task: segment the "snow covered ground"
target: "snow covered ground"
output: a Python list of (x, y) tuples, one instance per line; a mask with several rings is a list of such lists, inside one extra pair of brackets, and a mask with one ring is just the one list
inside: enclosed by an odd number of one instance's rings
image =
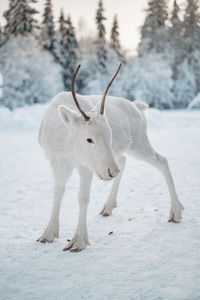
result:
[(179, 224), (167, 223), (170, 205), (168, 192), (164, 180), (158, 172), (150, 166), (129, 158), (122, 182), (118, 199), (118, 208), (114, 210), (113, 215), (104, 219), (99, 213), (106, 199), (111, 183), (104, 183), (95, 178), (93, 184), (88, 216), (88, 227), (91, 246), (79, 253), (62, 252), (63, 248), (74, 233), (77, 220), (78, 208), (77, 197), (78, 178), (76, 172), (69, 181), (62, 207), (60, 223), (60, 239), (50, 244), (40, 244), (35, 241), (40, 235), (47, 224), (50, 212), (52, 199), (53, 182), (49, 166), (37, 141), (37, 133), (41, 117), (47, 105), (37, 105), (10, 112), (6, 109), (0, 109), (0, 234), (0, 300), (20, 299), (77, 300), (81, 299), (104, 300), (162, 300), (195, 300), (200, 299), (200, 127), (200, 111), (183, 111), (159, 112), (154, 109), (147, 111), (149, 137), (156, 150), (168, 157), (180, 199), (185, 207), (183, 221)]

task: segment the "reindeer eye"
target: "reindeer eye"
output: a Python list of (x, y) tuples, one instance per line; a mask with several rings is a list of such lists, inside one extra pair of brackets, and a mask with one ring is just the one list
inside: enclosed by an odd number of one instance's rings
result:
[(90, 138), (87, 139), (88, 143), (94, 143), (92, 139)]

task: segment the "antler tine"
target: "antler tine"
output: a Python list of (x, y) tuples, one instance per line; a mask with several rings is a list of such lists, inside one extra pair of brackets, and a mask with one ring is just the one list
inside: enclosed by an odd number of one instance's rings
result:
[(104, 113), (104, 109), (106, 96), (110, 87), (112, 84), (114, 80), (118, 74), (120, 70), (122, 64), (120, 62), (120, 64), (115, 74), (110, 82), (107, 87), (103, 95), (102, 100), (100, 114), (103, 114)]
[(86, 114), (81, 108), (76, 97), (75, 90), (74, 91), (74, 86), (77, 74), (81, 66), (80, 64), (79, 64), (74, 73), (72, 77), (71, 86), (71, 92), (76, 105), (80, 112), (82, 114), (86, 121), (88, 121), (90, 119)]

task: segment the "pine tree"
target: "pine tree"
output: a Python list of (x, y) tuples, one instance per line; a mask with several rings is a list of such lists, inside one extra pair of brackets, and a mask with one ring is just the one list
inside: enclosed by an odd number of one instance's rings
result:
[(139, 53), (141, 56), (147, 53), (152, 50), (159, 53), (160, 52), (164, 51), (166, 43), (167, 38), (166, 21), (168, 16), (167, 9), (167, 5), (166, 0), (149, 0), (148, 3), (148, 8), (146, 9), (147, 15), (144, 24), (141, 29), (141, 42), (139, 46)]
[(55, 34), (54, 27), (53, 14), (52, 9), (52, 5), (51, 0), (46, 0), (46, 2), (43, 17), (41, 33), (41, 43), (43, 47), (53, 53)]
[(71, 85), (71, 81), (72, 75), (76, 67), (77, 60), (77, 56), (76, 52), (77, 52), (78, 45), (75, 34), (75, 30), (72, 24), (70, 16), (68, 16), (68, 18), (66, 22), (67, 27), (66, 28), (66, 38), (65, 42), (66, 48), (66, 58), (64, 72), (64, 80), (66, 88), (69, 90)]
[(7, 39), (7, 37), (5, 33), (2, 29), (1, 24), (0, 26), (0, 47), (3, 46), (4, 42), (5, 43)]
[(111, 39), (110, 45), (111, 49), (113, 49), (115, 53), (116, 53), (118, 57), (121, 62), (125, 62), (125, 58), (123, 54), (122, 54), (120, 42), (119, 35), (119, 26), (118, 22), (117, 15), (115, 15), (113, 21), (111, 32), (110, 41)]
[(78, 45), (75, 34), (75, 30), (72, 24), (70, 16), (68, 16), (67, 20), (65, 20), (64, 15), (62, 9), (61, 12), (59, 20), (59, 29), (56, 35), (54, 54), (57, 61), (62, 67), (63, 79), (65, 87), (68, 91), (70, 88), (71, 82), (71, 78), (76, 66), (77, 60), (77, 56), (76, 52), (77, 52)]
[(107, 65), (107, 58), (106, 41), (105, 37), (106, 33), (106, 30), (103, 22), (107, 19), (104, 16), (104, 11), (103, 4), (102, 0), (99, 0), (98, 8), (97, 11), (96, 15), (97, 33), (97, 41), (96, 50), (98, 65), (99, 69), (101, 73), (105, 73)]
[(185, 11), (183, 23), (178, 19), (178, 11), (177, 6), (174, 5), (173, 17), (171, 21), (173, 25), (170, 31), (171, 39), (175, 54), (175, 59), (173, 68), (174, 74), (174, 85), (173, 89), (174, 97), (174, 105), (177, 107), (185, 107), (192, 101), (194, 97), (200, 90), (200, 73), (199, 69), (200, 59), (200, 21), (199, 6), (198, 1), (194, 0), (187, 0), (187, 3)]
[(180, 19), (179, 16), (180, 12), (180, 8), (176, 0), (175, 0), (173, 6), (173, 8), (171, 18), (171, 25), (169, 32), (169, 41), (170, 41), (174, 57), (173, 62), (173, 76), (176, 81), (177, 75), (177, 68), (183, 59), (184, 40), (183, 37), (183, 23)]
[(0, 26), (0, 39), (1, 41), (2, 32), (1, 23)]
[(171, 39), (173, 40), (174, 46), (176, 46), (177, 49), (181, 47), (182, 47), (182, 42), (181, 44), (183, 33), (183, 23), (180, 19), (179, 15), (180, 13), (180, 9), (179, 5), (178, 5), (176, 0), (174, 0), (173, 8), (172, 12), (171, 21), (170, 35)]
[(186, 43), (186, 51), (190, 56), (191, 57), (194, 52), (198, 49), (199, 51), (200, 47), (200, 22), (199, 1), (197, 0), (187, 0), (187, 4), (184, 17), (184, 36)]
[(59, 20), (59, 32), (63, 34), (64, 34), (65, 28), (65, 21), (63, 9), (61, 9)]
[(113, 50), (118, 51), (122, 48), (121, 47), (119, 37), (119, 27), (118, 22), (117, 15), (115, 15), (113, 21), (113, 23), (111, 31), (111, 41), (110, 45)]
[(63, 59), (62, 56), (62, 52), (63, 42), (66, 32), (66, 26), (65, 22), (63, 9), (61, 9), (60, 13), (59, 22), (59, 27), (58, 31), (55, 32), (55, 39), (53, 53), (56, 60), (61, 66), (62, 64)]
[(172, 28), (172, 32), (176, 31), (177, 27), (177, 25), (178, 27), (180, 23), (179, 12), (180, 14), (180, 9), (179, 5), (178, 5), (176, 0), (174, 0), (173, 7), (173, 9), (171, 19)]
[(31, 3), (35, 3), (38, 1), (34, 0), (10, 0), (9, 3), (9, 8), (8, 10), (4, 12), (4, 16), (6, 19), (7, 23), (5, 27), (5, 30), (8, 35), (12, 34), (16, 36), (20, 34), (20, 35), (24, 35), (33, 31), (34, 27), (36, 27), (36, 25), (37, 21), (34, 19), (33, 15), (37, 13), (38, 13), (35, 9), (30, 6)]
[(199, 1), (197, 0), (187, 0), (187, 5), (185, 11), (183, 26), (184, 26), (183, 31), (184, 29), (183, 37), (184, 35), (184, 53), (183, 58), (188, 61), (188, 63), (192, 68), (195, 75), (196, 81), (196, 93), (200, 91), (200, 73), (199, 69), (200, 59), (200, 13), (199, 9), (200, 9)]

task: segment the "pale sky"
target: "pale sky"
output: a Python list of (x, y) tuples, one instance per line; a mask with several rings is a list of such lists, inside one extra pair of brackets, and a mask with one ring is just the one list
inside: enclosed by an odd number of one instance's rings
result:
[[(122, 46), (128, 49), (132, 52), (135, 50), (139, 41), (139, 27), (143, 24), (145, 16), (144, 10), (147, 6), (147, 0), (103, 0), (105, 11), (105, 15), (107, 19), (105, 23), (107, 31), (107, 38), (109, 38), (111, 25), (114, 14), (118, 15), (119, 24), (120, 32), (120, 37)], [(95, 17), (96, 12), (98, 3), (98, 0), (52, 0), (54, 13), (54, 20), (57, 22), (61, 7), (63, 7), (65, 15), (70, 14), (77, 33), (78, 29), (78, 25), (80, 18), (84, 19), (86, 23), (88, 28), (94, 31), (96, 30)], [(8, 0), (0, 0), (0, 8), (1, 24), (4, 25), (4, 18), (2, 18), (3, 11), (7, 9), (8, 4)], [(42, 12), (43, 14), (45, 0), (39, 0), (37, 4), (33, 5), (33, 6), (40, 11), (40, 16)]]

